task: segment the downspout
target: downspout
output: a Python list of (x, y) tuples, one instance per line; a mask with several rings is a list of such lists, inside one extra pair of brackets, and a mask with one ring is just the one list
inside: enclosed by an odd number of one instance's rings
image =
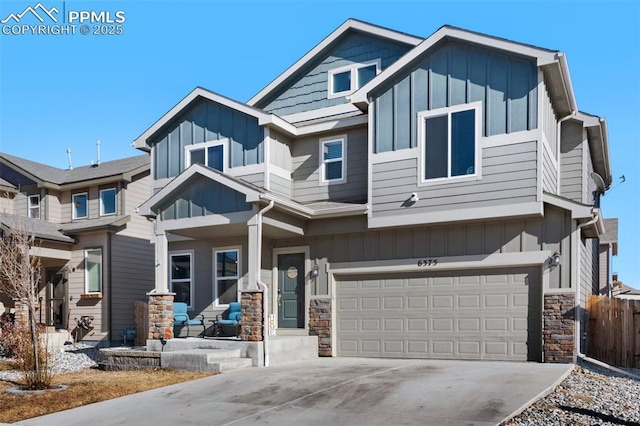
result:
[[(577, 357), (581, 357), (584, 358), (585, 356), (581, 351), (581, 333), (582, 333), (580, 320), (576, 317), (575, 325), (577, 342), (576, 343), (576, 351)], [(581, 228), (591, 225), (597, 222), (599, 218), (599, 214), (592, 211), (593, 218), (587, 222), (578, 225), (577, 230), (581, 232)], [(580, 279), (576, 284), (575, 296), (578, 307), (580, 303)], [(580, 236), (579, 241), (583, 240), (582, 239), (580, 234)], [(580, 258), (578, 261), (580, 262)]]
[(260, 286), (263, 291), (263, 340), (264, 362), (265, 367), (269, 367), (269, 348), (268, 344), (269, 340), (268, 307), (269, 304), (268, 299), (269, 294), (267, 285), (261, 281), (261, 267), (262, 245), (262, 220), (264, 214), (273, 208), (274, 204), (274, 200), (271, 200), (268, 205), (258, 212), (256, 216), (257, 222), (257, 248), (256, 283)]

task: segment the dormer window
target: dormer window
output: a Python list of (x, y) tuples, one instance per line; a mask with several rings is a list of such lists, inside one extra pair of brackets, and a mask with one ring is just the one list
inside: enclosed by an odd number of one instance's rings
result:
[(28, 196), (28, 217), (36, 219), (40, 219), (40, 195), (32, 195)]
[(72, 199), (72, 219), (78, 219), (87, 218), (88, 214), (88, 197), (86, 192), (82, 193), (73, 194)]
[(193, 164), (199, 163), (222, 172), (224, 172), (228, 163), (227, 157), (228, 158), (226, 146), (227, 144), (227, 139), (196, 144), (185, 147), (185, 168), (187, 168)]
[(362, 64), (354, 64), (347, 66), (334, 69), (328, 71), (328, 98), (334, 98), (348, 95), (363, 86), (375, 77), (380, 72), (380, 60), (374, 61)]

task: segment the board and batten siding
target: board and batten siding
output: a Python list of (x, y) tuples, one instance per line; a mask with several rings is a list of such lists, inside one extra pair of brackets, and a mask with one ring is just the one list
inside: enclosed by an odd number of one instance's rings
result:
[[(560, 251), (565, 259), (569, 259), (571, 251), (570, 245), (571, 219), (563, 210), (547, 207), (544, 218), (466, 223), (444, 226), (417, 226), (410, 229), (367, 230), (366, 218), (346, 218), (317, 220), (309, 223), (306, 237), (276, 240), (269, 240), (267, 247), (278, 248), (309, 246), (311, 263), (317, 263), (320, 271), (325, 271), (328, 263), (341, 263), (403, 259), (438, 258), (442, 257), (504, 253), (532, 252), (541, 250)], [(560, 266), (549, 272), (549, 288), (570, 288), (569, 267)], [(316, 296), (325, 296), (329, 294), (328, 274), (322, 273), (311, 284), (311, 295)]]
[[(415, 157), (394, 161), (382, 162), (374, 158), (388, 154), (373, 154), (374, 160), (372, 171), (372, 217), (391, 216), (405, 214), (417, 214), (461, 208), (467, 208), (531, 202), (536, 200), (537, 145), (534, 141), (494, 147), (482, 148), (482, 179), (459, 182), (445, 180), (440, 184), (418, 186), (419, 150), (414, 147)], [(406, 204), (407, 199), (415, 192), (420, 200), (412, 205)]]
[(264, 154), (263, 149), (264, 130), (259, 126), (257, 118), (250, 116), (209, 100), (198, 100), (168, 125), (151, 141), (154, 170), (154, 179), (162, 179), (178, 176), (185, 168), (185, 147), (193, 144), (229, 138), (228, 154), (229, 162), (228, 167), (235, 167), (262, 163)]
[(374, 93), (375, 107), (374, 152), (394, 151), (418, 146), (417, 117), (418, 112), (481, 101), (482, 135), (487, 136), (517, 132), (537, 128), (537, 92), (538, 76), (534, 62), (456, 42), (448, 42), (432, 51), (409, 69), (402, 78)]
[(347, 103), (346, 96), (328, 99), (328, 71), (334, 69), (354, 64), (371, 62), (380, 59), (382, 71), (393, 63), (408, 51), (412, 46), (362, 33), (351, 31), (320, 59), (299, 72), (296, 76), (292, 77), (287, 87), (270, 98), (256, 105), (268, 112), (282, 116)]
[[(341, 133), (347, 135), (346, 172), (346, 183), (320, 184), (320, 139), (317, 135), (299, 139), (293, 142), (291, 146), (292, 158), (293, 198), (296, 202), (305, 203), (320, 201), (342, 201), (355, 202), (367, 200), (367, 128), (357, 128)], [(336, 136), (335, 134), (323, 134), (322, 138)]]

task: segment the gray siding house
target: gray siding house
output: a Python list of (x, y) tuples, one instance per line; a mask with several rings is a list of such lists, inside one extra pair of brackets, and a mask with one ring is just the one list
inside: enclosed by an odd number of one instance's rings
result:
[[(598, 292), (598, 238), (605, 231), (598, 198), (611, 182), (606, 121), (578, 110), (564, 53), (446, 26), (425, 39), (354, 20), (348, 20), (245, 104), (197, 87), (133, 142), (135, 146), (151, 155), (152, 193), (139, 212), (154, 220), (157, 267), (153, 299), (185, 301), (191, 312), (211, 319), (248, 293), (263, 291), (262, 307), (277, 333), (318, 334), (320, 355), (494, 360), (571, 361), (579, 348), (587, 293)], [(151, 322), (150, 339), (171, 335), (168, 326)], [(605, 187), (593, 183), (597, 173)]]
[[(149, 221), (135, 212), (138, 206), (148, 198), (151, 185), (149, 157), (144, 155), (63, 170), (0, 152), (0, 230), (10, 232), (13, 227), (20, 226), (37, 236), (41, 244), (37, 251), (43, 267), (40, 289), (40, 305), (36, 315), (39, 322), (56, 329), (74, 329), (77, 325), (74, 319), (84, 316), (94, 317), (89, 330), (82, 330), (79, 336), (85, 341), (105, 344), (112, 340), (122, 340), (123, 328), (134, 325), (134, 300), (146, 300), (146, 293), (154, 287), (154, 250), (149, 240), (151, 225)], [(0, 295), (5, 310), (14, 307), (14, 301), (4, 295)]]

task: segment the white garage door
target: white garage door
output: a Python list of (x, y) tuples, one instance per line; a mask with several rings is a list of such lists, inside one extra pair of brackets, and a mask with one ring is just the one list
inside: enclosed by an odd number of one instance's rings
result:
[(453, 272), (427, 273), (336, 276), (337, 290), (337, 352), (339, 356), (491, 360), (541, 360), (541, 284), (539, 268), (506, 269)]

